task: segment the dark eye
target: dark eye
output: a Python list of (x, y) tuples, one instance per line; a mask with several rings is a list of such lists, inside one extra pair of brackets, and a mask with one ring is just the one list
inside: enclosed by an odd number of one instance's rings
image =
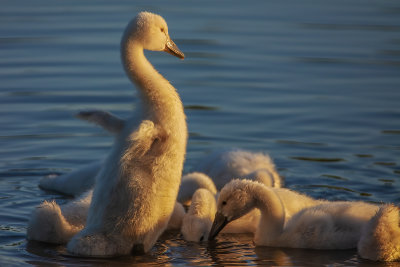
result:
[(224, 201), (223, 200), (222, 205), (226, 205), (227, 203), (228, 202)]
[(164, 32), (164, 28), (160, 28), (161, 32)]

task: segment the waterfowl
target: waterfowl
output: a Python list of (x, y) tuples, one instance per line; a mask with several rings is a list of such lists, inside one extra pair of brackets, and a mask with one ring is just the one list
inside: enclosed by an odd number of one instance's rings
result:
[(166, 228), (174, 207), (180, 182), (187, 142), (187, 127), (182, 103), (175, 89), (162, 75), (158, 73), (144, 55), (144, 49), (156, 51), (165, 51), (183, 59), (184, 55), (169, 37), (167, 24), (161, 16), (147, 12), (141, 12), (129, 23), (124, 33), (121, 43), (121, 57), (126, 72), (129, 77), (137, 86), (139, 93), (141, 107), (139, 112), (132, 118), (125, 122), (117, 137), (110, 154), (97, 175), (91, 203), (84, 229), (72, 238), (66, 246), (69, 253), (82, 256), (109, 256), (124, 255), (132, 252), (146, 252), (150, 250), (160, 235)]
[(223, 150), (217, 150), (201, 159), (199, 163), (193, 168), (193, 171), (201, 172), (212, 178), (217, 189), (221, 190), (224, 185), (234, 178), (245, 178), (257, 181), (271, 187), (284, 187), (284, 179), (279, 175), (273, 162), (269, 155), (259, 152), (253, 152), (240, 149), (225, 149)]
[[(33, 211), (28, 224), (27, 233), (27, 239), (56, 244), (65, 244), (76, 234), (83, 229), (85, 225), (93, 191), (91, 190), (82, 195), (81, 197), (62, 205), (58, 205), (55, 201), (45, 201), (42, 203)], [(184, 207), (178, 202), (176, 202), (166, 230), (179, 230), (182, 225), (182, 221), (185, 214)]]
[[(200, 188), (194, 192), (188, 212), (184, 215), (182, 223), (181, 232), (183, 237), (186, 241), (199, 242), (207, 239), (213, 223), (216, 211), (216, 203), (215, 194), (204, 188)], [(257, 228), (260, 217), (260, 213), (258, 209), (253, 209), (252, 211), (237, 220), (234, 221), (222, 230), (223, 233), (254, 233)]]
[[(272, 160), (267, 154), (254, 152), (238, 149), (226, 149), (224, 150), (217, 150), (206, 156), (197, 163), (193, 169), (194, 171), (183, 176), (181, 185), (178, 196), (178, 201), (186, 205), (190, 205), (190, 200), (195, 191), (199, 188), (206, 188), (213, 192), (220, 189), (233, 178), (245, 178), (258, 181), (268, 186), (277, 187), (284, 187), (284, 180), (278, 173)], [(43, 189), (50, 190), (65, 194), (77, 196), (93, 187), (95, 182), (95, 177), (104, 162), (100, 161), (89, 164), (71, 172), (57, 177), (53, 176), (45, 177), (41, 180), (39, 186)], [(113, 134), (118, 138), (121, 128), (127, 122), (108, 112), (99, 110), (80, 111), (75, 117), (91, 122), (101, 126), (106, 130)]]
[(376, 261), (400, 261), (400, 207), (390, 204), (386, 204), (379, 208), (378, 212), (374, 215), (368, 223), (363, 227), (360, 239), (357, 246), (360, 257)]
[(261, 210), (261, 219), (255, 235), (254, 241), (257, 246), (264, 246), (319, 249), (343, 249), (356, 248), (361, 235), (361, 229), (375, 214), (379, 208), (379, 206), (362, 202), (333, 202), (316, 200), (288, 189), (279, 189), (267, 187), (260, 183), (248, 180), (233, 180), (222, 189), (218, 199), (216, 216), (209, 236), (209, 240), (213, 239), (228, 223), (237, 219), (256, 207)]

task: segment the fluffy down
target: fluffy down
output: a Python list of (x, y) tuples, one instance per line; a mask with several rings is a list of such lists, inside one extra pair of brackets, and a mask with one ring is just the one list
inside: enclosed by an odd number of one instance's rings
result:
[(266, 246), (319, 249), (343, 249), (356, 248), (361, 235), (361, 228), (372, 218), (379, 208), (379, 206), (362, 202), (333, 202), (316, 200), (288, 189), (268, 187), (260, 183), (248, 180), (233, 180), (221, 190), (217, 205), (217, 213), (208, 239), (213, 239), (226, 225), (246, 214), (254, 208), (260, 209), (261, 213), (260, 223), (255, 234), (254, 242), (258, 246)]
[(284, 187), (284, 181), (282, 177), (280, 177), (272, 160), (267, 154), (261, 153), (257, 153), (239, 149), (232, 149), (230, 150), (222, 150), (216, 151), (200, 160), (199, 164), (195, 166), (193, 170), (204, 173), (211, 177), (212, 177), (217, 189), (221, 190), (223, 186), (233, 179), (238, 178), (244, 178), (257, 181), (271, 187)]
[(363, 258), (378, 261), (396, 261), (400, 260), (400, 209), (396, 206), (387, 204), (381, 207), (378, 211), (364, 227), (362, 231), (361, 237), (358, 243), (358, 253)]

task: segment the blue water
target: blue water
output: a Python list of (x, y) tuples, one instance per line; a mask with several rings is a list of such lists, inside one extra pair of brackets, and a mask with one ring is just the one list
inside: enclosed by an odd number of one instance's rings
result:
[(385, 202), (400, 203), (400, 2), (375, 0), (305, 1), (292, 0), (272, 1), (177, 1), (88, 1), (21, 0), (1, 2), (0, 17), (0, 266), (50, 264), (67, 266), (156, 264), (187, 265), (224, 265), (367, 266), (376, 264), (359, 258), (355, 251), (319, 251), (292, 249), (255, 248), (249, 235), (221, 235), (215, 244), (194, 244), (185, 242), (176, 234), (164, 235), (148, 255), (137, 257), (132, 256), (108, 260), (71, 258), (64, 255), (65, 247), (29, 242), (25, 239), (27, 222), (31, 211), (43, 200), (55, 199), (62, 204), (69, 199), (54, 193), (41, 191), (37, 186), (41, 177), (50, 173), (65, 173), (93, 160), (103, 159), (113, 139), (101, 129), (75, 119), (72, 115), (82, 109), (104, 109), (126, 118), (136, 104), (135, 90), (123, 72), (119, 56), (119, 42), (124, 27), (137, 12), (147, 10), (161, 14), (168, 21), (170, 34), (187, 57), (183, 62), (163, 53), (150, 52), (146, 54), (155, 67), (176, 86), (185, 106), (190, 134), (185, 171), (189, 171), (196, 161), (215, 148), (234, 147), (269, 153), (274, 159), (281, 175), (285, 177), (287, 186), (315, 197), (333, 200), (360, 200), (378, 203)]

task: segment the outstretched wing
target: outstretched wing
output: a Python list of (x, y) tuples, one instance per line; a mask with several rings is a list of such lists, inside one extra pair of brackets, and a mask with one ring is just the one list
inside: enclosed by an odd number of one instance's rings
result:
[(100, 126), (111, 133), (116, 134), (118, 134), (122, 129), (124, 127), (125, 121), (110, 113), (105, 111), (97, 110), (89, 110), (87, 111), (82, 111), (77, 114), (76, 115), (77, 118), (91, 122), (96, 124)]

